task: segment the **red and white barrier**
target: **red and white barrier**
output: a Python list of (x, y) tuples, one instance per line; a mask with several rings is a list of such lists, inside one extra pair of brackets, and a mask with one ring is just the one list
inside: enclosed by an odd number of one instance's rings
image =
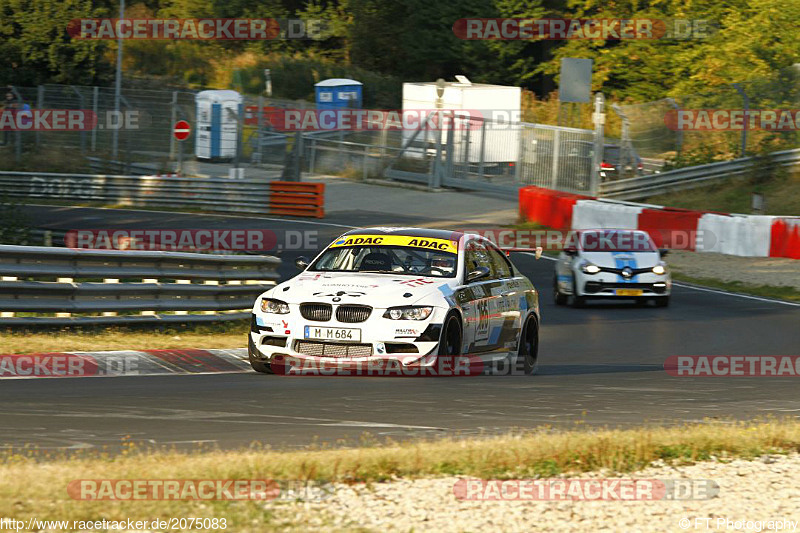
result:
[(647, 231), (659, 247), (754, 257), (783, 257), (800, 259), (800, 217), (785, 217), (713, 213), (603, 200), (535, 187), (526, 187), (519, 190), (520, 213), (523, 218), (556, 229), (576, 229), (609, 228), (640, 229)]
[(786, 257), (796, 259), (800, 259), (800, 218), (776, 217), (771, 228), (770, 246), (769, 257)]
[[(702, 215), (698, 222), (698, 233), (702, 236), (706, 236), (702, 242), (698, 238), (697, 252), (715, 252), (731, 255), (751, 257), (768, 257), (770, 248), (771, 227), (775, 217), (768, 216), (725, 215), (707, 213)], [(708, 238), (709, 234), (712, 238)]]
[(614, 203), (610, 203), (593, 200), (578, 200), (573, 210), (572, 229), (616, 228), (637, 229), (639, 216), (642, 211), (643, 207)]

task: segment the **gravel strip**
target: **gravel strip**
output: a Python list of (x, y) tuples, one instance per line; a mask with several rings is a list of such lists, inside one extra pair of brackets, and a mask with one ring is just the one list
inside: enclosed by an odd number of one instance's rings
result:
[[(770, 531), (766, 524), (756, 527), (755, 521), (795, 521), (795, 531), (800, 531), (800, 488), (797, 483), (796, 472), (800, 471), (800, 455), (789, 456), (771, 455), (754, 460), (710, 461), (688, 466), (655, 466), (622, 478), (626, 479), (695, 480), (712, 480), (719, 484), (719, 494), (712, 499), (683, 501), (460, 501), (454, 496), (453, 487), (460, 477), (409, 480), (403, 479), (371, 485), (336, 485), (333, 496), (321, 502), (269, 504), (297, 530), (313, 525), (325, 531), (349, 530), (407, 532), (416, 531), (459, 532), (496, 531), (500, 532), (551, 531)], [(572, 476), (578, 479), (619, 477), (593, 473)], [(783, 531), (794, 531), (789, 524)]]
[(728, 282), (736, 281), (753, 285), (767, 285), (792, 287), (800, 291), (800, 260), (785, 258), (753, 257), (742, 257), (713, 253), (700, 253), (681, 251), (672, 251), (665, 259), (670, 266), (686, 275), (701, 278), (713, 278)]

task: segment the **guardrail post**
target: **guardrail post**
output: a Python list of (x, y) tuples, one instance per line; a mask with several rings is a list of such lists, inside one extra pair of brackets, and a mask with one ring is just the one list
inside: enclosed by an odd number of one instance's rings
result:
[[(170, 126), (174, 125), (177, 121), (177, 110), (178, 104), (177, 100), (178, 96), (178, 91), (173, 91), (172, 95), (171, 108), (171, 113)], [(176, 140), (172, 131), (169, 131), (169, 156), (170, 160), (174, 160), (175, 152), (175, 147)]]
[(363, 179), (366, 180), (368, 176), (368, 168), (369, 149), (369, 145), (364, 144), (364, 148), (363, 163), (362, 165), (363, 169)]
[[(77, 96), (79, 101), (79, 105), (81, 110), (85, 110), (85, 99), (82, 93), (76, 88), (70, 84), (70, 87)], [(86, 132), (84, 128), (80, 133), (81, 154), (86, 154)], [(43, 101), (44, 97), (44, 88), (40, 86), (41, 95)], [(40, 105), (40, 110), (44, 106)], [(38, 144), (38, 137), (37, 139), (37, 146)], [(97, 126), (95, 123), (95, 129)]]
[[(39, 85), (37, 88), (37, 102), (36, 107), (40, 110), (44, 109), (45, 105), (45, 100), (44, 102), (45, 94), (45, 89), (43, 85)], [(40, 139), (41, 133), (37, 128), (35, 135), (35, 143), (37, 151), (40, 144)]]
[(480, 137), (481, 135), (479, 154), (478, 173), (481, 178), (485, 177), (484, 176), (485, 166), (485, 153), (486, 131), (486, 117), (481, 117), (481, 123)]
[[(99, 120), (99, 117), (97, 117), (98, 107), (99, 89), (98, 85), (93, 88), (93, 101), (92, 108), (94, 116)], [(94, 127), (96, 128), (92, 128), (91, 139), (91, 151), (94, 152), (96, 151), (96, 140), (98, 127)]]
[(259, 95), (257, 105), (258, 106), (257, 113), (257, 151), (254, 158), (252, 158), (257, 164), (261, 164), (263, 159), (263, 149), (262, 145), (263, 139), (263, 130), (264, 126), (263, 121), (263, 116), (264, 100), (263, 96)]
[(558, 189), (558, 171), (560, 151), (560, 129), (554, 130), (553, 145), (553, 159), (552, 164), (551, 185), (551, 189)]
[[(593, 196), (597, 196), (599, 189), (600, 167), (604, 157), (604, 127), (606, 116), (604, 112), (605, 98), (602, 92), (595, 95), (595, 110), (593, 114), (593, 121), (595, 126), (594, 141), (594, 152), (590, 174), (589, 193)], [(627, 117), (623, 117), (623, 125), (624, 129), (623, 136), (623, 146), (625, 146), (627, 134)]]
[(470, 136), (471, 126), (471, 122), (469, 119), (465, 119), (464, 122), (467, 126), (466, 133), (466, 137), (464, 140), (464, 154), (463, 159), (464, 171), (463, 178), (466, 179), (469, 177), (469, 173), (471, 149), (471, 141)]

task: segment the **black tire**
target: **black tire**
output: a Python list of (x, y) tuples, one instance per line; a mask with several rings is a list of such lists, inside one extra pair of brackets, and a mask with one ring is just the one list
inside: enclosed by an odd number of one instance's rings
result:
[(561, 306), (566, 305), (568, 298), (567, 296), (560, 292), (558, 284), (557, 277), (555, 277), (553, 285), (554, 297), (554, 303)]
[(584, 308), (586, 301), (585, 297), (579, 296), (578, 294), (576, 282), (573, 277), (573, 289), (572, 302), (572, 306), (576, 308)]
[(670, 302), (670, 296), (663, 296), (655, 298), (655, 303), (657, 307), (668, 307)]
[(265, 362), (256, 356), (256, 348), (251, 336), (248, 333), (248, 357), (252, 368), (259, 373), (270, 374), (274, 373), (271, 368), (269, 364)]
[(522, 370), (525, 375), (534, 375), (538, 367), (538, 347), (539, 343), (538, 328), (538, 321), (534, 315), (530, 314), (527, 318), (521, 332), (518, 349), (517, 364), (517, 368)]
[(453, 375), (455, 371), (455, 357), (461, 355), (461, 346), (463, 335), (461, 322), (457, 314), (451, 313), (445, 320), (443, 326), (438, 349), (438, 355), (436, 372), (442, 375)]

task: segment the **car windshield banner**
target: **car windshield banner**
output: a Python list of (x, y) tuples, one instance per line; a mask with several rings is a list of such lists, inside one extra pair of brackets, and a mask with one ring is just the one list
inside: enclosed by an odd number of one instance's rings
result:
[(457, 242), (446, 239), (432, 238), (426, 238), (410, 236), (396, 235), (349, 235), (337, 240), (330, 245), (330, 248), (357, 246), (393, 246), (414, 247), (456, 254), (458, 247)]

